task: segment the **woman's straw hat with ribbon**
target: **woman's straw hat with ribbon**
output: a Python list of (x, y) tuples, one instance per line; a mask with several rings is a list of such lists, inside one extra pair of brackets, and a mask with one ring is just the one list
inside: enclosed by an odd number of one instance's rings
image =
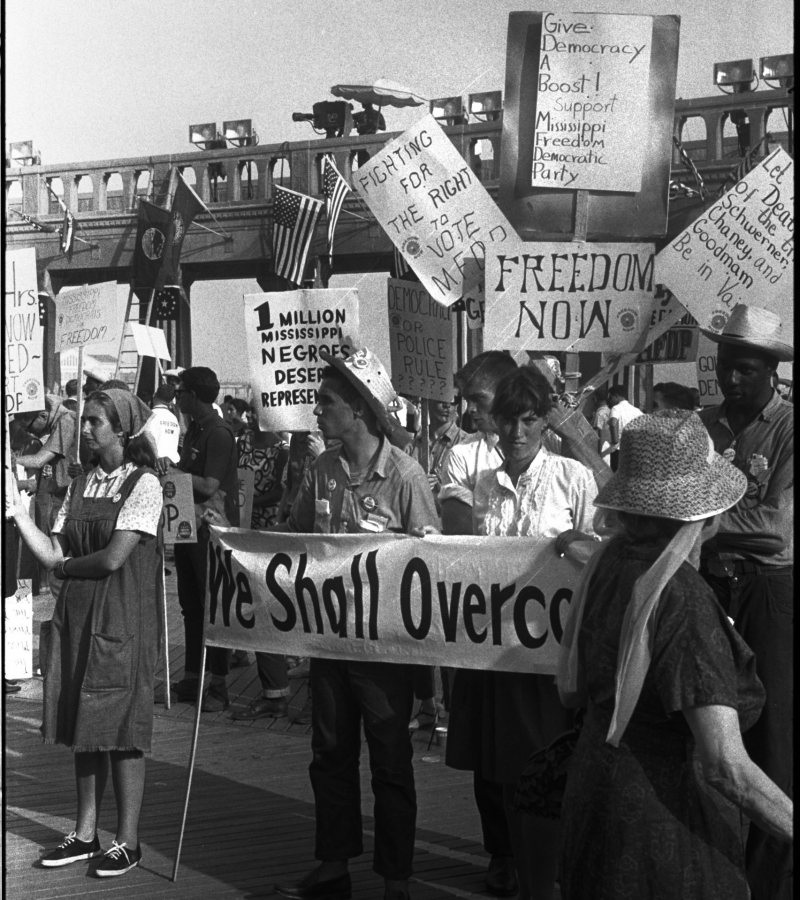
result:
[(375, 415), (380, 428), (394, 445), (402, 449), (412, 441), (412, 435), (402, 427), (392, 414), (406, 408), (393, 386), (386, 370), (378, 357), (366, 347), (355, 351), (345, 358), (335, 357), (324, 351), (320, 351), (320, 358), (339, 372), (349, 384), (355, 388)]

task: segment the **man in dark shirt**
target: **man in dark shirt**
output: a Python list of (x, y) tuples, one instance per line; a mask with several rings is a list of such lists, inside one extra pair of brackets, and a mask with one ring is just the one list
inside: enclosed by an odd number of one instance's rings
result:
[[(771, 385), (779, 362), (794, 359), (789, 336), (784, 334), (778, 316), (765, 309), (737, 304), (721, 334), (704, 332), (719, 345), (715, 372), (725, 402), (700, 412), (716, 450), (746, 474), (749, 488), (738, 504), (720, 515), (717, 535), (702, 546), (701, 571), (735, 626), (756, 655), (756, 670), (766, 690), (766, 703), (758, 722), (742, 736), (749, 756), (787, 795), (792, 796), (793, 760), (793, 405), (781, 399)], [(792, 895), (792, 845), (751, 825), (746, 848), (747, 874), (753, 900), (788, 900)]]
[[(200, 514), (206, 507), (224, 515), (230, 525), (239, 526), (238, 504), (237, 453), (234, 435), (229, 425), (216, 414), (213, 404), (221, 388), (215, 373), (210, 368), (199, 366), (186, 369), (181, 373), (176, 395), (179, 409), (190, 421), (184, 438), (178, 468), (191, 475), (196, 509)], [(179, 544), (175, 546), (175, 564), (178, 583), (178, 597), (184, 619), (186, 652), (184, 678), (173, 686), (178, 700), (192, 701), (197, 698), (200, 664), (202, 655), (208, 533), (206, 524), (201, 524), (198, 530), (197, 544)], [(211, 675), (210, 684), (202, 699), (203, 711), (221, 711), (229, 705), (226, 682), (229, 664), (229, 651), (221, 648), (208, 648), (207, 657)]]

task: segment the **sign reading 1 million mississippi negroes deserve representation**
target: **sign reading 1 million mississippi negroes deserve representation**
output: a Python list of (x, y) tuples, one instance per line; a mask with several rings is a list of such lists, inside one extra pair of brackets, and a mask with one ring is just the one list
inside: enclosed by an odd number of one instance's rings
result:
[(650, 62), (653, 21), (649, 16), (548, 12), (543, 15), (537, 88), (536, 113), (531, 186), (536, 187), (580, 189), (600, 191), (636, 192), (640, 190), (645, 156)]
[(793, 160), (781, 147), (771, 153), (663, 249), (656, 258), (656, 276), (693, 315), (701, 327), (718, 333), (722, 330), (734, 306), (741, 303), (767, 308), (779, 315), (787, 334), (791, 334), (793, 322), (794, 201)]
[(449, 306), (463, 295), (466, 261), (475, 257), (482, 265), (489, 248), (500, 248), (504, 242), (516, 240), (516, 233), (478, 178), (433, 117), (428, 115), (387, 145), (353, 173), (354, 187), (430, 294), (438, 302)]
[(117, 281), (111, 281), (87, 286), (73, 290), (62, 290), (56, 299), (55, 353), (79, 347), (92, 347), (96, 353), (107, 354), (117, 358), (124, 326), (124, 309), (121, 316), (117, 296)]
[(650, 244), (563, 242), (532, 243), (520, 242), (513, 252), (493, 253), (487, 256), (485, 345), (494, 349), (509, 350), (515, 355), (528, 350), (573, 350), (618, 353), (641, 349), (661, 300), (656, 298), (654, 279), (654, 247)]
[(244, 295), (244, 316), (251, 386), (261, 428), (268, 431), (284, 430), (293, 431), (312, 430), (317, 426), (313, 411), (322, 372), (327, 364), (319, 354), (324, 351), (334, 357), (348, 356), (359, 344), (358, 294), (354, 288), (341, 289), (313, 289)]
[(4, 408), (6, 415), (43, 410), (45, 406), (43, 375), (42, 348), (43, 327), (40, 323), (37, 287), (36, 253), (33, 247), (17, 250), (8, 250), (5, 255), (4, 317), (5, 333), (4, 378)]
[(399, 393), (436, 401), (452, 402), (454, 394), (453, 387), (454, 358), (453, 353), (453, 325), (449, 308), (434, 301), (420, 283), (389, 278), (388, 283), (388, 303), (392, 383)]

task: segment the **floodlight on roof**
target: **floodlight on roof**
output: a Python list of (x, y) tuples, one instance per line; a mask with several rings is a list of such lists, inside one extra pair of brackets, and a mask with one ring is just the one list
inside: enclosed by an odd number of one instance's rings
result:
[[(202, 150), (212, 149), (211, 144), (219, 139), (217, 131), (216, 122), (207, 122), (189, 126), (189, 141), (197, 146)], [(224, 142), (221, 146), (226, 146)]]
[(430, 100), (429, 108), (431, 113), (437, 121), (449, 126), (464, 124), (467, 120), (463, 110), (463, 102), (461, 96), (453, 96)]
[(502, 109), (503, 102), (501, 90), (470, 94), (468, 98), (468, 108), (470, 118), (486, 121), (491, 121), (499, 119)]
[(223, 121), (222, 137), (228, 142), (234, 146), (240, 147), (254, 145), (258, 143), (258, 136), (253, 128), (251, 118)]
[[(753, 83), (756, 77), (752, 59), (742, 59), (714, 64), (714, 84), (725, 92), (739, 93), (753, 90)], [(732, 89), (729, 91), (725, 91), (726, 86)]]
[[(793, 53), (773, 56), (761, 57), (759, 61), (759, 70), (760, 78), (773, 88), (779, 87), (784, 88), (793, 87)], [(771, 85), (770, 82), (778, 82)]]
[(8, 159), (10, 165), (15, 165), (26, 166), (40, 164), (40, 155), (34, 149), (32, 140), (16, 142), (10, 142), (8, 146)]

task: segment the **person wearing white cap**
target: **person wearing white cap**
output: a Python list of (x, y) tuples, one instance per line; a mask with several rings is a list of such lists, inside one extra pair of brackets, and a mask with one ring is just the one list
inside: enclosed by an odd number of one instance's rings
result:
[[(362, 724), (367, 738), (374, 796), (374, 871), (385, 879), (385, 900), (406, 900), (409, 896), (408, 880), (412, 872), (417, 807), (408, 724), (413, 706), (413, 665), (390, 662), (311, 658), (310, 683), (313, 697), (311, 781), (315, 798), (316, 828), (315, 856), (321, 862), (298, 883), (275, 886), (282, 897), (346, 900), (352, 892), (347, 860), (363, 853), (359, 763)], [(411, 438), (390, 415), (398, 397), (380, 360), (365, 347), (344, 359), (320, 353), (328, 367), (323, 370), (314, 411), (323, 438), (342, 442), (320, 454), (304, 478), (286, 524), (275, 530), (336, 534), (392, 532), (418, 535), (438, 530), (434, 498), (422, 467), (395, 444), (405, 444)]]
[[(756, 654), (756, 670), (766, 689), (767, 703), (759, 720), (744, 738), (750, 757), (785, 791), (791, 794), (793, 781), (793, 604), (793, 469), (794, 407), (774, 390), (773, 383), (779, 362), (793, 360), (793, 348), (777, 314), (764, 308), (737, 304), (720, 333), (703, 332), (718, 345), (716, 375), (725, 402), (700, 412), (716, 448), (748, 478), (745, 496), (721, 517), (717, 537), (704, 546), (701, 571), (739, 632)], [(752, 827), (747, 840), (748, 877), (754, 900), (781, 900), (792, 896), (792, 849), (757, 827)]]
[(734, 628), (697, 569), (701, 542), (714, 536), (718, 517), (740, 500), (748, 487), (745, 475), (716, 453), (696, 413), (673, 409), (635, 418), (622, 433), (619, 469), (596, 496), (596, 507), (616, 511), (623, 530), (591, 557), (573, 594), (561, 646), (557, 682), (562, 703), (586, 708), (583, 725), (569, 764), (561, 811), (562, 845), (559, 880), (562, 900), (598, 900), (676, 898), (683, 900), (746, 900), (750, 896), (744, 866), (745, 816), (791, 847), (793, 802), (747, 755), (741, 736), (757, 719), (764, 703), (764, 690), (756, 674), (753, 653)]

